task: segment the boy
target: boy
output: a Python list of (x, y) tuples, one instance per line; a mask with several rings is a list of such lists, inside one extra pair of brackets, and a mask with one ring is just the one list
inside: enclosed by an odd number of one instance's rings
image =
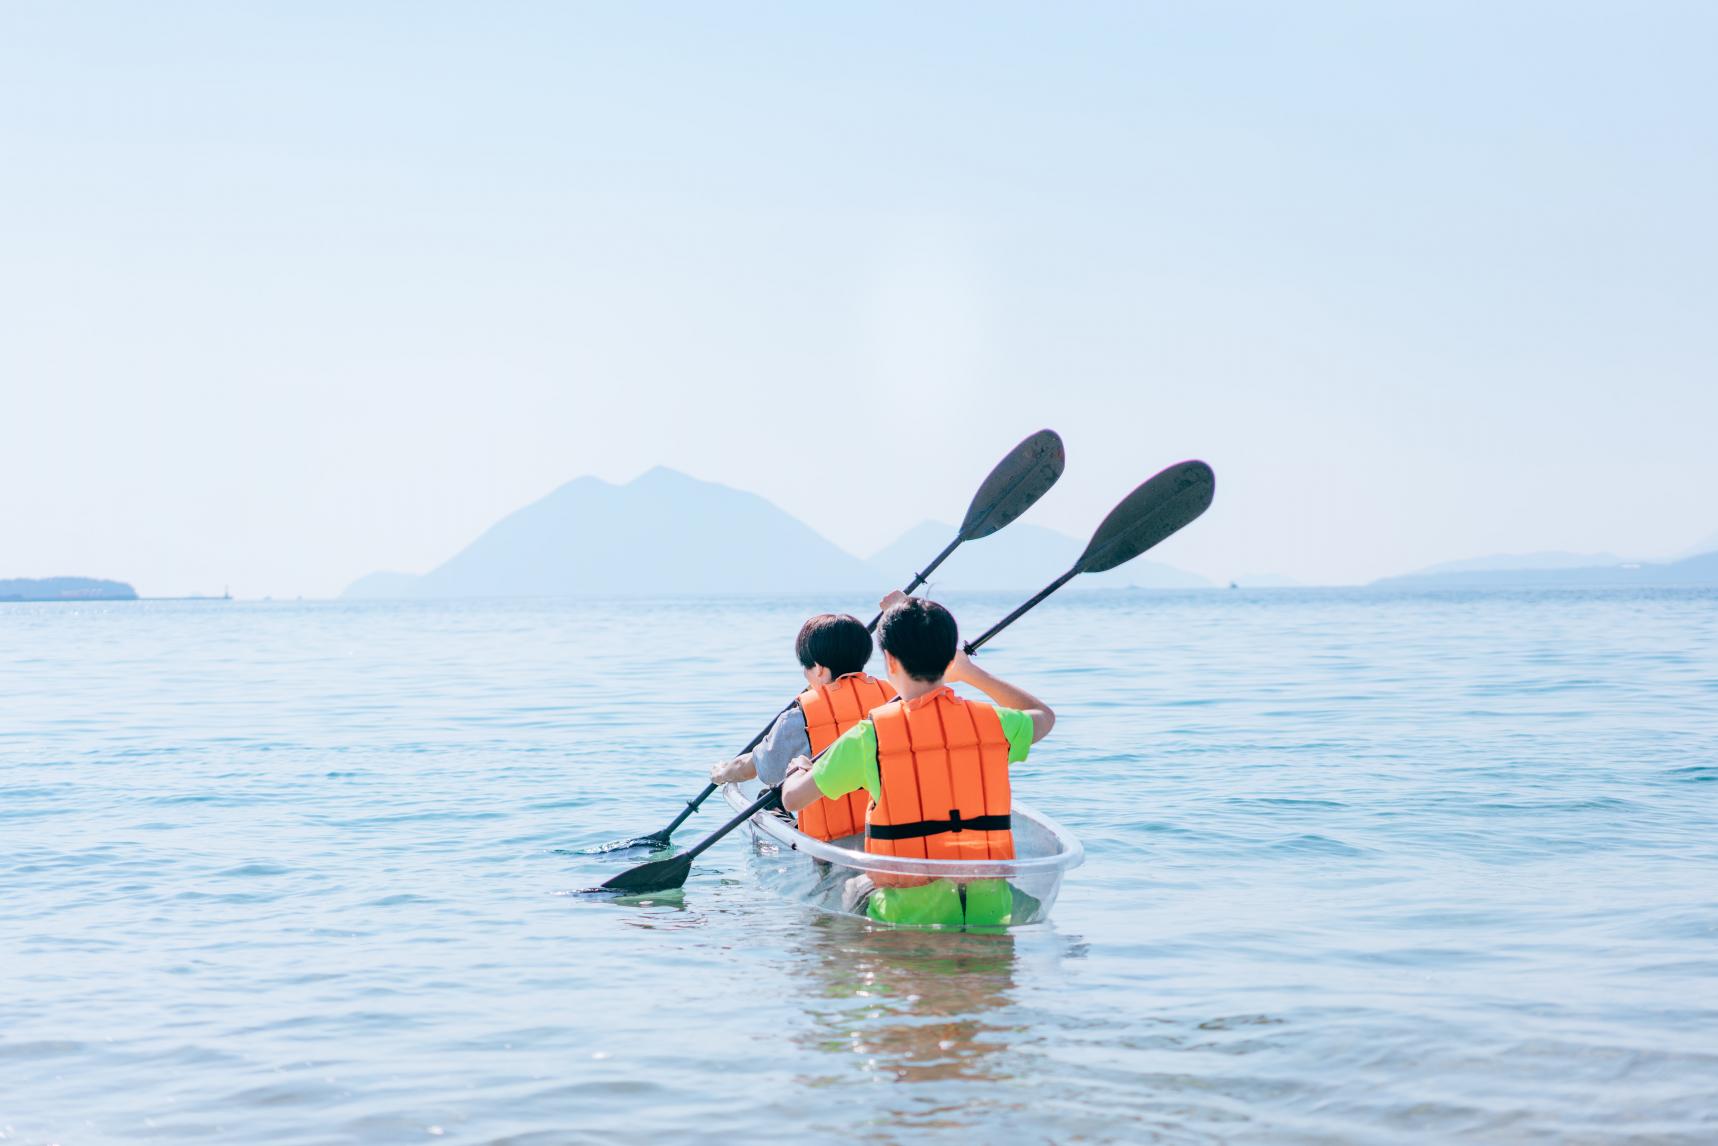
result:
[[(805, 621), (796, 640), (796, 652), (808, 687), (777, 719), (754, 750), (711, 767), (710, 782), (719, 784), (760, 777), (768, 786), (779, 786), (785, 778), (789, 762), (798, 755), (819, 753), (874, 708), (895, 698), (894, 688), (862, 672), (873, 651), (871, 633), (851, 615), (822, 614)], [(821, 840), (837, 840), (864, 831), (868, 795), (861, 789), (833, 800), (820, 798), (799, 809), (798, 830)]]
[[(929, 600), (893, 595), (877, 630), (888, 678), (900, 698), (877, 708), (839, 737), (815, 764), (804, 755), (795, 759), (783, 790), (783, 805), (792, 812), (821, 800), (863, 791), (870, 797), (864, 849), (874, 854), (945, 860), (1003, 860), (1013, 858), (1008, 765), (1026, 759), (1030, 746), (1048, 734), (1056, 719), (1049, 707), (1030, 694), (981, 670), (960, 650), (956, 621), (945, 608)], [(863, 898), (869, 918), (895, 924), (986, 927), (1007, 925), (1012, 915), (1012, 892), (1005, 880), (956, 881), (880, 874), (856, 877), (849, 898)], [(985, 693), (995, 704), (963, 700), (947, 685), (962, 681)]]

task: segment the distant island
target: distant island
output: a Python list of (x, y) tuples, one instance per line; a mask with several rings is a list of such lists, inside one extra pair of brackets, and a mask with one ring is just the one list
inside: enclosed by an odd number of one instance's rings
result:
[(0, 602), (110, 601), (139, 599), (133, 586), (123, 582), (80, 577), (52, 577), (39, 579), (0, 579)]
[[(501, 520), (447, 561), (423, 575), (381, 571), (361, 578), (346, 589), (345, 598), (426, 598), (596, 595), (821, 594), (854, 611), (866, 611), (886, 588), (903, 585), (954, 536), (955, 526), (924, 521), (868, 561), (849, 554), (804, 523), (758, 495), (658, 467), (621, 486), (582, 476)], [(1017, 523), (996, 535), (962, 546), (932, 580), (932, 589), (1036, 590), (1070, 566), (1084, 543), (1030, 523)], [(1083, 579), (1081, 588), (1208, 588), (1207, 579), (1161, 564), (1138, 560), (1122, 570)]]
[(1677, 587), (1718, 586), (1718, 550), (1670, 562), (1627, 562), (1596, 555), (1584, 562), (1559, 554), (1535, 554), (1518, 567), (1498, 567), (1508, 558), (1488, 558), (1433, 567), (1416, 573), (1384, 578), (1370, 583), (1373, 588), (1414, 590), (1439, 589)]

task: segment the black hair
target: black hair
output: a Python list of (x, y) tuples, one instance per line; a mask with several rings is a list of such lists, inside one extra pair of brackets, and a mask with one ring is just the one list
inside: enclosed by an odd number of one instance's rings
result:
[(861, 671), (869, 660), (873, 650), (871, 635), (862, 623), (850, 615), (820, 614), (806, 621), (799, 632), (795, 646), (796, 655), (802, 666), (808, 669), (818, 665), (828, 668), (835, 677)]
[(951, 613), (941, 605), (923, 598), (910, 597), (893, 606), (884, 613), (878, 629), (879, 642), (884, 651), (895, 657), (910, 677), (920, 681), (933, 681), (943, 677), (955, 656), (958, 645), (958, 627)]

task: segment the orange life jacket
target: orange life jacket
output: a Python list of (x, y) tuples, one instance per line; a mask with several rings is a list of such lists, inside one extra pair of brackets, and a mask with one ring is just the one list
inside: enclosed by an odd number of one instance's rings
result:
[[(829, 685), (807, 690), (795, 700), (804, 715), (812, 756), (820, 753), (839, 736), (863, 719), (874, 708), (895, 698), (895, 691), (889, 683), (859, 672), (841, 676)], [(798, 830), (819, 839), (832, 840), (858, 834), (864, 830), (870, 793), (860, 789), (838, 799), (821, 798), (798, 813)]]
[[(1008, 764), (1009, 746), (995, 706), (963, 700), (946, 687), (914, 699), (886, 704), (869, 714), (876, 732), (880, 795), (869, 811), (865, 848), (872, 854), (941, 860), (1005, 860), (1014, 858)], [(926, 878), (872, 873), (873, 882), (881, 886), (915, 886), (929, 882)]]

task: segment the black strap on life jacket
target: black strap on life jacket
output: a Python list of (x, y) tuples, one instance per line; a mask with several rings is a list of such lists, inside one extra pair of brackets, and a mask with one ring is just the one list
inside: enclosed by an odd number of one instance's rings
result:
[(868, 824), (867, 833), (870, 838), (889, 841), (920, 838), (947, 833), (958, 833), (964, 830), (979, 831), (1011, 831), (1011, 814), (997, 814), (963, 818), (958, 810), (951, 808), (948, 819), (937, 821), (930, 820), (898, 824)]

